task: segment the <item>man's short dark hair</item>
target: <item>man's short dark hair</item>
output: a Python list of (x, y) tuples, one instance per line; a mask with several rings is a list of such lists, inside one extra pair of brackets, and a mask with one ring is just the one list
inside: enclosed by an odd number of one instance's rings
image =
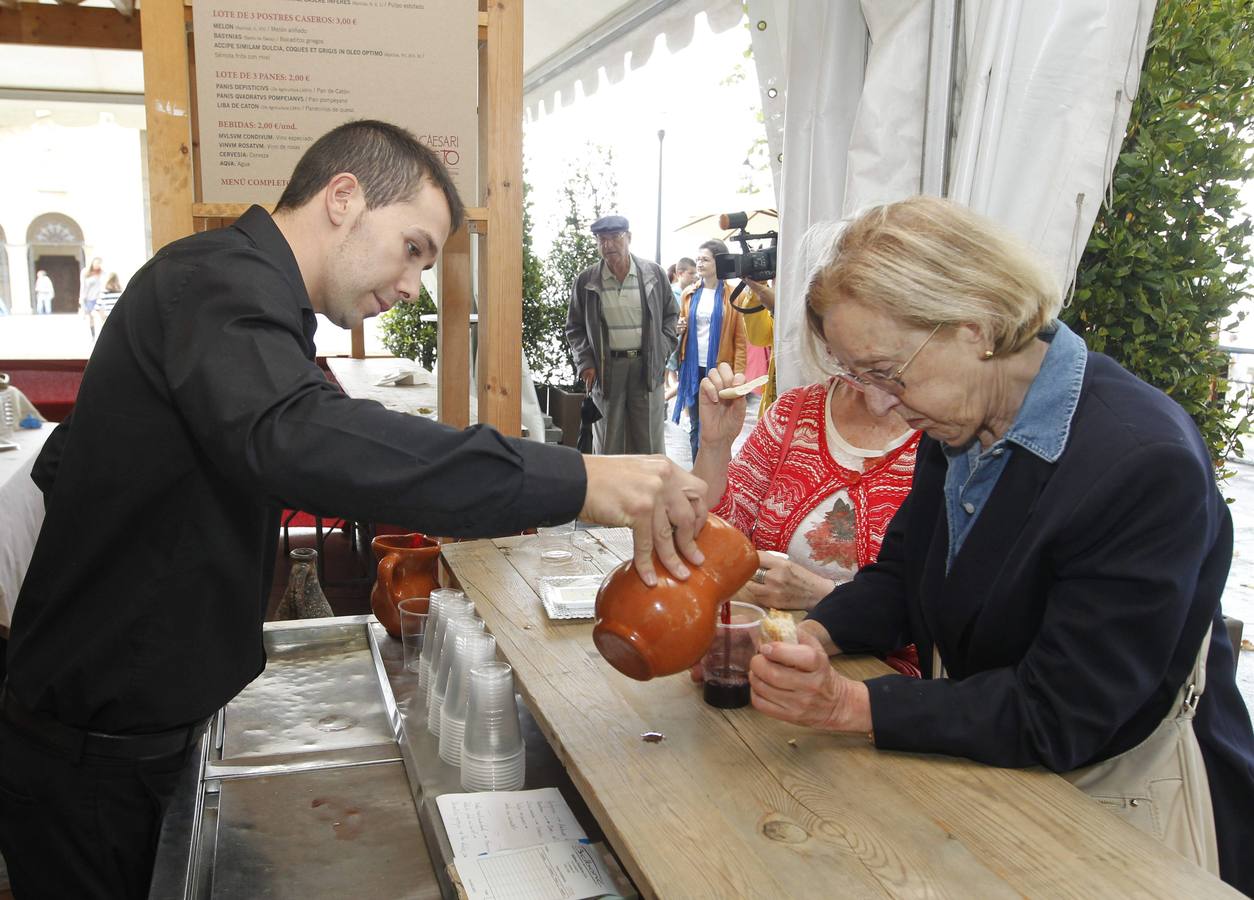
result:
[(719, 239), (712, 239), (699, 244), (699, 250), (708, 250), (715, 256), (722, 254), (728, 254), (729, 250), (727, 244), (723, 241)]
[(351, 172), (361, 184), (367, 210), (410, 199), (417, 193), (424, 177), (444, 194), (449, 206), (452, 231), (460, 227), (464, 216), (464, 207), (447, 169), (438, 155), (420, 142), (407, 130), (392, 124), (375, 120), (357, 120), (340, 125), (316, 140), (300, 158), (274, 211), (297, 209), (314, 198), (336, 174)]
[(681, 257), (677, 263), (677, 267), (683, 267), (687, 269), (695, 269), (696, 264), (692, 258), (686, 257)]

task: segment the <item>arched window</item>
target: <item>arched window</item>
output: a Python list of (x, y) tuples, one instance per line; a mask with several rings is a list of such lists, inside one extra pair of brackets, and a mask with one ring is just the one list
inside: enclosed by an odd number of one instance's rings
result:
[(55, 292), (51, 310), (56, 313), (73, 313), (78, 311), (80, 273), (85, 264), (82, 229), (72, 218), (59, 213), (47, 213), (34, 218), (27, 230), (28, 262), (31, 296), (35, 296), (34, 285), (36, 272), (43, 269), (53, 282)]

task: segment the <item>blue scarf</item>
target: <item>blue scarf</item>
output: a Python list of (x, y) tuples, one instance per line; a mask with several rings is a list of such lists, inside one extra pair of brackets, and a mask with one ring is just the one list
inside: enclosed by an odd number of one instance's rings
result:
[[(703, 285), (695, 291), (690, 300), (685, 340), (685, 351), (679, 374), (679, 389), (672, 422), (679, 423), (681, 411), (698, 402), (699, 383), (698, 370), (700, 364), (697, 358), (698, 348), (696, 317)], [(714, 309), (710, 322), (710, 337), (705, 368), (717, 367), (723, 310), (724, 281), (718, 280), (716, 288)]]

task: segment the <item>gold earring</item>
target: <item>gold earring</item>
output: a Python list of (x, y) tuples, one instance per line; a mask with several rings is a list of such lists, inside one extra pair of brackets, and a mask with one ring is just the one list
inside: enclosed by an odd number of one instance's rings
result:
[(983, 359), (988, 360), (994, 358), (994, 351), (991, 349), (986, 349), (983, 354)]

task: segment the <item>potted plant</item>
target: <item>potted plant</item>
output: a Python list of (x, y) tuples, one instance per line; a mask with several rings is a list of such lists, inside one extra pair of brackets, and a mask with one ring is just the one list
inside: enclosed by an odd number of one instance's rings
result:
[(437, 308), (426, 288), (422, 286), (416, 299), (398, 304), (379, 318), (380, 334), (385, 348), (395, 357), (414, 360), (428, 370), (432, 369), (436, 361), (437, 343), (437, 326), (435, 322), (422, 322), (421, 315), (437, 313)]
[(562, 190), (560, 210), (562, 225), (544, 262), (534, 254), (531, 233), (532, 224), (529, 186), (524, 183), (523, 349), (534, 376), (541, 405), (563, 433), (563, 445), (576, 446), (581, 422), (581, 406), (586, 390), (576, 371), (564, 333), (572, 285), (579, 272), (601, 259), (596, 243), (588, 228), (591, 222), (614, 209), (616, 192), (611, 151), (590, 145)]

